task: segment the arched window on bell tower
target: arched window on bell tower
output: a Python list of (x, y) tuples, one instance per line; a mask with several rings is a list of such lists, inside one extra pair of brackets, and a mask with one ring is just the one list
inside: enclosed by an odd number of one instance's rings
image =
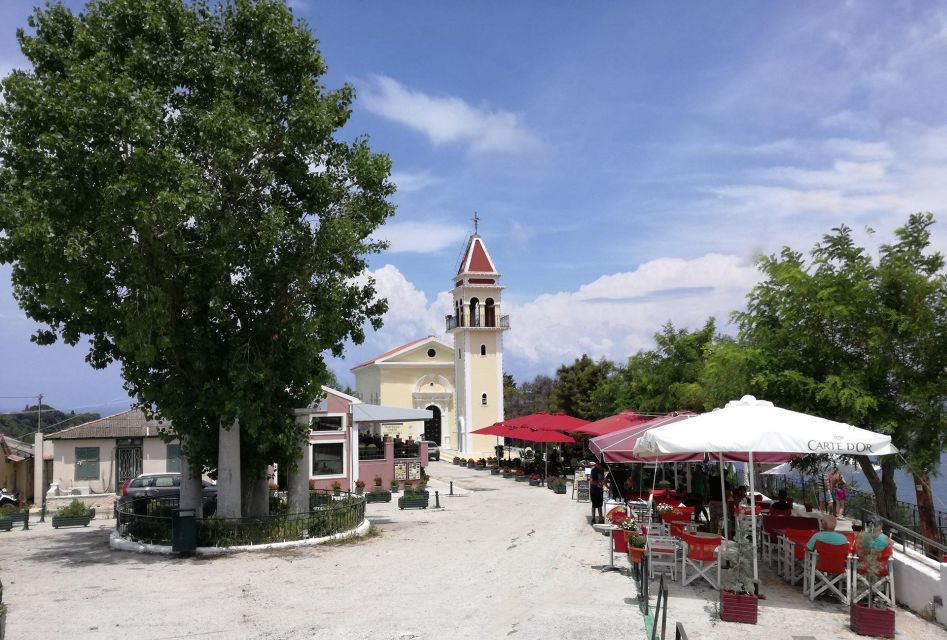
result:
[(478, 298), (475, 297), (470, 299), (470, 327), (481, 327), (480, 318), (480, 307)]
[(485, 301), (485, 327), (496, 327), (495, 304), (493, 298), (487, 298)]

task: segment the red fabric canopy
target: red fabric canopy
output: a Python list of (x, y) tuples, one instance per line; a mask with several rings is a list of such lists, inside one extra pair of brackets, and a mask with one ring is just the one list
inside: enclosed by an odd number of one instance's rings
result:
[(595, 437), (604, 435), (652, 420), (654, 416), (641, 415), (633, 411), (623, 411), (621, 413), (592, 422), (571, 431), (573, 433), (592, 436)]
[(510, 437), (511, 432), (513, 432), (514, 428), (499, 422), (473, 431), (472, 434), (485, 435), (489, 435), (501, 437)]
[(573, 443), (576, 441), (569, 436), (556, 431), (535, 429), (520, 427), (513, 430), (513, 432), (506, 437), (537, 443)]
[(628, 427), (619, 431), (593, 438), (589, 443), (589, 449), (606, 463), (639, 462), (695, 462), (704, 460), (704, 454), (700, 453), (668, 455), (656, 458), (643, 458), (632, 453), (634, 447), (640, 437), (649, 429), (694, 417), (694, 413), (670, 413), (670, 414)]
[(537, 430), (544, 430), (573, 432), (578, 428), (589, 423), (587, 421), (560, 413), (552, 414), (542, 411), (502, 421), (504, 425), (519, 427), (527, 427)]

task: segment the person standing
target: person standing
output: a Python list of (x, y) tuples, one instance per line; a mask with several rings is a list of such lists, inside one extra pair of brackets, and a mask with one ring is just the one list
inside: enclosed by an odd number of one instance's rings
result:
[[(596, 460), (590, 474), (590, 498), (592, 505), (592, 524), (600, 523), (604, 523), (604, 518), (602, 510), (604, 499), (604, 491), (606, 479), (606, 474), (601, 461)], [(599, 514), (596, 518), (596, 510)]]
[(846, 483), (844, 477), (839, 471), (837, 467), (835, 467), (830, 477), (835, 505), (835, 514), (838, 518), (842, 518), (844, 514), (845, 503), (847, 499)]
[(704, 473), (702, 465), (697, 464), (693, 470), (691, 478), (691, 490), (693, 505), (695, 509), (694, 516), (695, 522), (698, 522), (702, 517), (709, 522), (709, 514), (705, 511), (706, 497), (705, 499), (707, 477)]

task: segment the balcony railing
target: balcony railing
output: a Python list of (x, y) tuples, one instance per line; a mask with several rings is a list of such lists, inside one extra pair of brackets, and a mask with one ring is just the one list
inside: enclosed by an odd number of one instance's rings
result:
[(509, 315), (500, 316), (497, 322), (484, 317), (475, 318), (471, 319), (463, 318), (453, 315), (447, 315), (445, 318), (447, 331), (455, 329), (459, 327), (484, 328), (495, 328), (510, 329)]

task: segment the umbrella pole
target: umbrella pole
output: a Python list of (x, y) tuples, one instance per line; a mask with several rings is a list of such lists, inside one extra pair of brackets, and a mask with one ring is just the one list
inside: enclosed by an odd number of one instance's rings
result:
[(723, 523), (724, 539), (729, 539), (729, 527), (728, 525), (729, 515), (728, 511), (729, 507), (726, 500), (724, 474), (723, 459), (722, 452), (718, 453), (719, 459), (719, 469), (718, 474), (720, 478)]
[(758, 586), (757, 540), (756, 516), (755, 507), (755, 489), (753, 463), (753, 452), (749, 451), (749, 458), (748, 467), (750, 490), (750, 501), (751, 517), (752, 537), (753, 559), (754, 588), (757, 595), (759, 591)]
[(542, 485), (545, 486), (546, 484), (546, 479), (548, 475), (548, 456), (546, 450), (546, 443), (544, 443), (544, 450), (545, 470), (544, 475), (542, 481)]

